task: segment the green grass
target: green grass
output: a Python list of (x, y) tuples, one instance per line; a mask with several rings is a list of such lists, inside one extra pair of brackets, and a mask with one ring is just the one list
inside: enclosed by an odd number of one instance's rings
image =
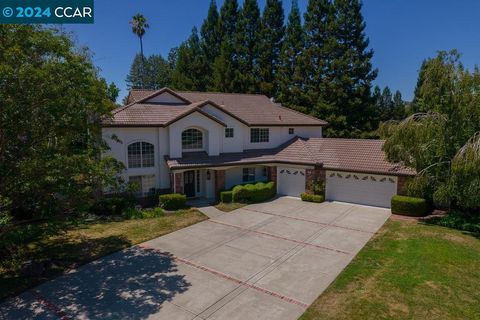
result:
[(480, 319), (480, 240), (473, 235), (437, 226), (432, 226), (410, 221), (395, 221), (389, 220), (379, 232), (330, 286), (308, 309), (300, 319), (419, 319)]
[[(204, 215), (194, 209), (181, 210), (176, 213), (155, 218), (113, 221), (95, 221), (91, 222), (74, 220), (63, 222), (48, 222), (36, 225), (24, 226), (10, 232), (10, 236), (19, 243), (13, 250), (14, 254), (0, 261), (0, 299), (13, 295), (59, 274), (70, 267), (80, 265), (94, 260), (108, 254), (185, 227), (206, 219)], [(26, 277), (21, 275), (19, 268), (23, 262), (32, 259), (50, 259), (54, 261), (54, 265), (41, 276), (35, 277)], [(55, 232), (60, 228), (63, 232)]]
[(230, 212), (234, 210), (238, 209), (247, 205), (249, 204), (242, 203), (238, 203), (234, 202), (230, 203), (225, 203), (221, 202), (214, 206), (218, 209), (225, 212)]

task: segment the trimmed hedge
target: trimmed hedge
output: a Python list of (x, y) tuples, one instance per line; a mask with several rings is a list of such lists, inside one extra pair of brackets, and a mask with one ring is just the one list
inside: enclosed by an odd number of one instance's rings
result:
[(221, 202), (226, 203), (231, 203), (233, 199), (233, 191), (222, 191), (221, 193), (220, 191), (220, 196)]
[(186, 199), (187, 201), (186, 195), (178, 194), (179, 193), (175, 193), (173, 194), (164, 194), (159, 196), (160, 206), (165, 209), (168, 210), (177, 210), (185, 207)]
[(119, 196), (114, 196), (112, 197), (106, 197), (99, 200), (94, 203), (91, 208), (91, 212), (96, 215), (110, 216), (111, 215), (122, 215), (126, 210), (134, 208), (135, 204), (135, 197)]
[(253, 203), (265, 201), (272, 198), (276, 195), (276, 186), (274, 182), (259, 182), (255, 184), (237, 185), (232, 190), (232, 202), (249, 203)]
[(320, 203), (325, 201), (325, 197), (322, 195), (312, 194), (302, 193), (301, 196), (301, 200), (304, 201), (311, 202)]
[(418, 198), (405, 196), (396, 195), (391, 198), (391, 209), (392, 213), (401, 215), (412, 216), (416, 216), (418, 217), (427, 215), (429, 210), (429, 206), (426, 200), (422, 198)]

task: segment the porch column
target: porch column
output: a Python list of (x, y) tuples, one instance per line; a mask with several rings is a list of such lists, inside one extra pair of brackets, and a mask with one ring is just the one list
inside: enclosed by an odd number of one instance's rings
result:
[(313, 169), (307, 169), (305, 170), (306, 174), (305, 183), (305, 192), (311, 194), (315, 193), (314, 192), (313, 187), (314, 182), (317, 181), (326, 183), (326, 172), (322, 167), (318, 166), (317, 166)]
[(174, 188), (174, 193), (183, 193), (183, 188), (182, 173), (174, 173), (174, 183), (173, 190)]
[(273, 167), (268, 167), (268, 171), (267, 172), (268, 176), (267, 179), (277, 184), (277, 167), (275, 166), (271, 166)]
[(220, 194), (221, 190), (222, 192), (225, 188), (225, 170), (214, 170), (215, 176), (215, 196), (218, 201)]
[(406, 184), (409, 178), (405, 176), (398, 176), (397, 179), (397, 194), (400, 195), (406, 195)]

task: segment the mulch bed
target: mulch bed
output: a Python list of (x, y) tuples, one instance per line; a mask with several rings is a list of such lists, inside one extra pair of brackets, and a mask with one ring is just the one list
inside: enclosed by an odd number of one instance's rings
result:
[(416, 217), (400, 215), (396, 214), (392, 214), (391, 217), (392, 220), (403, 221), (417, 221), (421, 222), (432, 218), (437, 217), (445, 216), (447, 213), (447, 211), (441, 210), (434, 210), (431, 214), (423, 217)]

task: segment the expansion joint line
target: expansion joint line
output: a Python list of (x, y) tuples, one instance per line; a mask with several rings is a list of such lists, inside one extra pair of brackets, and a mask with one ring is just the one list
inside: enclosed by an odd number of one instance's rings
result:
[(314, 244), (306, 242), (288, 238), (265, 232), (252, 229), (245, 228), (231, 224), (226, 223), (214, 220), (208, 220), (208, 222), (210, 222), (230, 227), (237, 228), (237, 229), (246, 231), (270, 237), (287, 241), (307, 246), (314, 247), (327, 250), (341, 253), (346, 254), (350, 254), (349, 252), (338, 249), (331, 248)]
[(137, 246), (147, 250), (152, 250), (159, 254), (169, 258), (173, 260), (214, 275), (230, 281), (242, 286), (253, 289), (259, 292), (264, 293), (292, 304), (297, 305), (306, 309), (308, 306), (308, 304), (298, 300), (294, 299), (273, 291), (251, 284), (218, 271), (209, 268), (198, 264), (192, 261), (169, 254), (167, 254), (158, 249), (147, 246), (143, 244)]

